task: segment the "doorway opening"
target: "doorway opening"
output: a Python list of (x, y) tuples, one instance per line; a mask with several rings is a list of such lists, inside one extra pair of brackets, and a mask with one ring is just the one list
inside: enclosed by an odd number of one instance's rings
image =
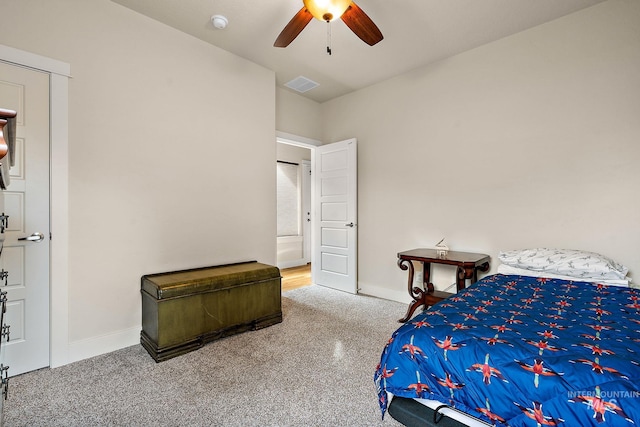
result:
[(319, 141), (309, 140), (305, 138), (288, 135), (277, 137), (277, 206), (277, 265), (281, 270), (283, 277), (283, 291), (309, 285), (313, 283), (311, 271), (312, 249), (312, 233), (311, 223), (312, 210), (311, 193), (312, 185), (311, 168), (314, 146), (321, 145)]
[[(291, 139), (277, 135), (277, 143), (310, 149), (312, 169), (309, 173), (310, 181), (310, 209), (304, 212), (303, 222), (310, 225), (306, 241), (309, 245), (308, 256), (312, 263), (311, 273), (312, 283), (353, 294), (358, 293), (357, 280), (357, 140), (353, 138), (328, 144), (313, 145), (299, 139)], [(284, 265), (279, 263), (280, 269)]]

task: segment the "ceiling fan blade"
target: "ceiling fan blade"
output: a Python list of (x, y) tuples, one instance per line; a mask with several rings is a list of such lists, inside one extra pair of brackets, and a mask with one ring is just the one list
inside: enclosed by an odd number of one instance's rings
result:
[(312, 14), (304, 6), (291, 20), (284, 28), (274, 43), (274, 47), (287, 47), (300, 33), (313, 18)]
[(344, 23), (362, 40), (369, 45), (372, 46), (379, 42), (383, 39), (383, 35), (376, 25), (368, 16), (364, 11), (353, 2), (352, 3), (341, 17), (341, 18)]

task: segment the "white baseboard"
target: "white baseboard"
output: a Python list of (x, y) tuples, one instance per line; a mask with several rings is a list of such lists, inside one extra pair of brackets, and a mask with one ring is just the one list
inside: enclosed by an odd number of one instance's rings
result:
[(116, 332), (69, 343), (69, 358), (68, 363), (74, 362), (107, 353), (140, 343), (140, 336), (141, 328), (139, 326)]
[(413, 300), (409, 295), (405, 284), (405, 287), (401, 287), (397, 289), (392, 289), (358, 282), (358, 293), (383, 299), (409, 304)]

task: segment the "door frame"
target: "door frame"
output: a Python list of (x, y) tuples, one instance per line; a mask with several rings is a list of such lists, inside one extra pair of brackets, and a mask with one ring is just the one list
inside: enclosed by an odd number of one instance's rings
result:
[(310, 263), (312, 259), (311, 254), (312, 250), (311, 241), (311, 234), (312, 226), (311, 222), (312, 202), (311, 198), (312, 178), (311, 172), (312, 168), (310, 160), (302, 160), (300, 164), (301, 170), (301, 182), (302, 192), (303, 192), (301, 205), (302, 209), (302, 233), (305, 237), (303, 243), (303, 258), (306, 263)]
[[(311, 153), (311, 159), (310, 164), (313, 165), (315, 161), (315, 148), (322, 145), (321, 141), (300, 136), (278, 131), (276, 131), (276, 143), (280, 143), (294, 146), (309, 149)], [(310, 236), (308, 236), (310, 240), (310, 260), (313, 260), (313, 242), (315, 238), (314, 232), (313, 222), (310, 227)], [(311, 204), (311, 212), (314, 211), (313, 201), (315, 177), (312, 172), (311, 179), (311, 192), (310, 196)], [(311, 274), (311, 280), (314, 284), (313, 268)], [(312, 213), (312, 221), (314, 220), (314, 216)]]
[(69, 345), (68, 266), (69, 241), (68, 201), (69, 197), (68, 186), (69, 182), (68, 175), (68, 140), (69, 128), (68, 124), (69, 86), (68, 81), (71, 77), (70, 64), (0, 44), (0, 61), (14, 65), (29, 68), (48, 73), (50, 81), (50, 116), (49, 120), (50, 132), (50, 230), (51, 234), (50, 245), (50, 312), (49, 327), (50, 340), (49, 359), (51, 369), (69, 363)]

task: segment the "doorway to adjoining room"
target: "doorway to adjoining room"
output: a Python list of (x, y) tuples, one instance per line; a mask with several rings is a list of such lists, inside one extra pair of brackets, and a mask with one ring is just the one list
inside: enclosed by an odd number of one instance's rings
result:
[(282, 143), (277, 143), (277, 266), (281, 269), (283, 277), (283, 291), (289, 288), (295, 288), (311, 284), (311, 273), (310, 269), (311, 255), (311, 149)]

